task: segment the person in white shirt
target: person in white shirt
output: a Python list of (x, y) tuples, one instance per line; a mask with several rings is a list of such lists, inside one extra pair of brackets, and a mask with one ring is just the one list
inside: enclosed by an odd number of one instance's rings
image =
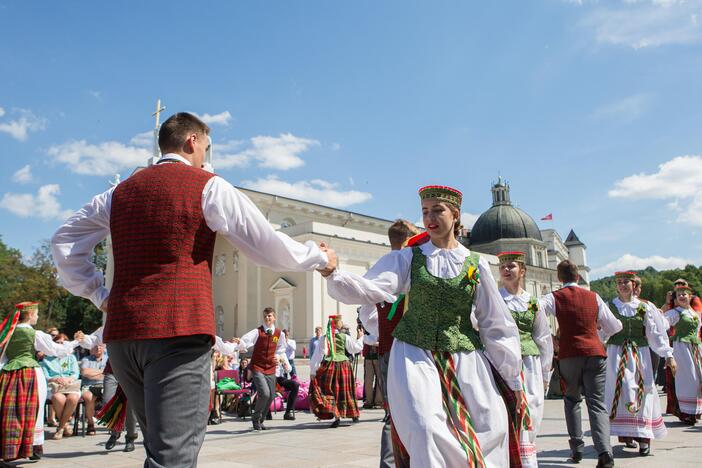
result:
[(283, 332), (286, 337), (286, 356), (289, 362), (290, 368), (289, 374), (293, 378), (297, 378), (297, 374), (295, 364), (296, 345), (296, 341), (290, 337), (291, 335), (288, 329), (284, 329)]

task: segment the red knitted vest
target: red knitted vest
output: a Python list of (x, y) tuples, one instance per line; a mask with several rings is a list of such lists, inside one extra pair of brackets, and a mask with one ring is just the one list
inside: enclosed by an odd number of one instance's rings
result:
[(598, 304), (595, 293), (579, 287), (565, 287), (553, 293), (555, 299), (556, 315), (560, 329), (559, 358), (600, 356), (606, 357), (605, 349), (597, 334)]
[(180, 163), (167, 163), (152, 166), (139, 171), (117, 186), (112, 195), (110, 221), (115, 270), (113, 284), (109, 297), (109, 311), (104, 331), (104, 341), (155, 339), (202, 334), (210, 335), (214, 339), (215, 329), (211, 280), (211, 265), (216, 234), (206, 224), (202, 211), (202, 194), (204, 187), (214, 174)]
[(395, 328), (402, 318), (404, 309), (404, 300), (398, 306), (392, 320), (388, 320), (387, 318), (393, 304), (384, 302), (376, 305), (378, 314), (379, 336), (379, 343), (378, 350), (379, 356), (390, 352), (394, 339), (392, 335)]
[(251, 364), (253, 370), (269, 375), (275, 373), (277, 365), (277, 360), (275, 352), (281, 335), (281, 330), (277, 327), (271, 335), (267, 335), (263, 326), (258, 328), (259, 334), (252, 353)]

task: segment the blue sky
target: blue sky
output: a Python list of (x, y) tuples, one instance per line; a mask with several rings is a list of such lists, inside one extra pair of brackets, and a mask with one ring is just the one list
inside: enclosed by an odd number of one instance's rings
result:
[(552, 212), (555, 220), (539, 226), (556, 228), (564, 238), (572, 227), (586, 245), (595, 277), (620, 268), (669, 267), (702, 263), (702, 131), (702, 86), (702, 0), (634, 0), (605, 2), (550, 0), (528, 2), (314, 1), (246, 2), (125, 2), (96, 6), (94, 2), (0, 2), (0, 49), (4, 72), (0, 76), (0, 234), (6, 243), (28, 254), (54, 231), (67, 214), (107, 187), (115, 172), (126, 176), (149, 154), (154, 102), (161, 97), (169, 113), (184, 110), (206, 117), (213, 129), (216, 171), (235, 184), (387, 218), (420, 218), (416, 188), (429, 183), (449, 184), (462, 189), (467, 222), (491, 206), (490, 184), (500, 174), (511, 183), (513, 202), (537, 219)]

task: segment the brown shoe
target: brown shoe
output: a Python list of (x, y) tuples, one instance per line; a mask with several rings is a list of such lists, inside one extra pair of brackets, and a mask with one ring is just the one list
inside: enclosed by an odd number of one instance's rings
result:
[(60, 440), (63, 438), (64, 434), (64, 429), (57, 429), (57, 431), (53, 434), (51, 438), (54, 440)]
[(86, 435), (88, 436), (92, 436), (96, 435), (96, 430), (94, 424), (89, 424), (87, 427)]
[(65, 437), (69, 437), (73, 436), (73, 430), (71, 426), (70, 425), (66, 425), (63, 431), (63, 436)]

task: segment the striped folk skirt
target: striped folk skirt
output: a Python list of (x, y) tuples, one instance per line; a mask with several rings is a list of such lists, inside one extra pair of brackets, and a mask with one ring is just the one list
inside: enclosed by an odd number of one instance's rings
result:
[(315, 377), (311, 380), (309, 394), (310, 408), (319, 419), (326, 420), (340, 418), (350, 418), (359, 417), (359, 411), (356, 396), (356, 387), (352, 367), (349, 361), (336, 362), (330, 361), (324, 361), (320, 364)]
[(37, 374), (34, 368), (25, 368), (16, 370), (0, 372), (0, 429), (1, 459), (7, 461), (22, 458), (27, 458), (31, 456), (38, 410), (38, 389)]

